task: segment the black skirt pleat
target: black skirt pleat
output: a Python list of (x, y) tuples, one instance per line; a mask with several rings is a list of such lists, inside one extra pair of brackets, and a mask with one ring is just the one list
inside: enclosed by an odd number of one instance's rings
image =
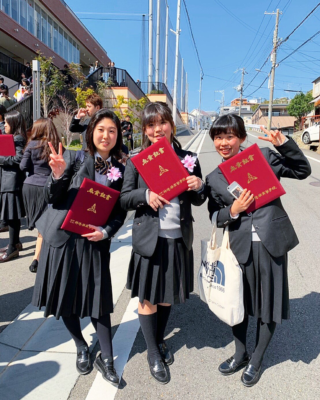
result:
[(182, 238), (176, 239), (159, 238), (155, 251), (152, 257), (144, 257), (134, 252), (132, 254), (128, 273), (127, 288), (131, 290), (131, 297), (138, 296), (141, 303), (146, 300), (153, 304), (163, 303), (176, 304), (184, 303), (189, 298), (189, 294), (193, 291), (194, 281), (193, 251), (186, 248)]
[(45, 306), (45, 316), (55, 315), (57, 319), (61, 316), (69, 316), (73, 314), (77, 315), (81, 318), (88, 316), (98, 318), (109, 313), (113, 312), (113, 305), (110, 268), (110, 240), (105, 240), (98, 242), (89, 242), (86, 238), (82, 238), (78, 235), (72, 235), (64, 245), (58, 248), (52, 247), (44, 239), (42, 246), (33, 296), (32, 304), (40, 308)]
[(252, 248), (247, 263), (242, 265), (244, 276), (244, 301), (247, 314), (261, 319), (263, 323), (268, 323), (272, 322), (281, 323), (283, 319), (290, 319), (289, 294), (287, 263), (287, 254), (280, 257), (272, 257), (260, 241), (252, 242)]
[(44, 189), (42, 186), (38, 186), (29, 184), (23, 184), (22, 192), (23, 200), (25, 208), (27, 224), (29, 230), (34, 230), (36, 222), (47, 208), (47, 204), (44, 198)]
[(13, 192), (6, 192), (0, 193), (0, 220), (4, 221), (22, 219), (25, 215), (25, 211), (21, 191), (15, 191)]

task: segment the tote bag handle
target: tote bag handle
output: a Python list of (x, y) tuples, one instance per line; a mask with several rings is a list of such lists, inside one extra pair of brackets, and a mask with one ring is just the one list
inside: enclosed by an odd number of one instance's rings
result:
[(217, 247), (216, 239), (217, 225), (217, 219), (218, 211), (215, 211), (213, 215), (211, 220), (212, 222), (212, 230), (210, 239), (209, 244), (210, 242), (210, 248), (212, 249), (216, 249)]

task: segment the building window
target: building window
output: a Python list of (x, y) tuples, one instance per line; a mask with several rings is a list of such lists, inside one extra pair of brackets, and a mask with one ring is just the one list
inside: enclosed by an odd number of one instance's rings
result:
[(48, 44), (47, 41), (47, 17), (46, 13), (42, 10), (41, 11), (41, 30), (42, 36), (41, 34), (41, 39), (44, 44)]
[(26, 0), (20, 0), (20, 25), (27, 29), (27, 4)]
[(66, 32), (64, 32), (63, 43), (63, 55), (61, 54), (62, 57), (66, 60), (68, 60), (68, 36)]
[(28, 25), (27, 27), (28, 31), (34, 35), (35, 34), (34, 29), (34, 23), (35, 17), (34, 8), (34, 4), (33, 0), (28, 0), (27, 5), (27, 11), (28, 15), (27, 17), (28, 21)]
[(3, 11), (8, 15), (10, 16), (11, 15), (10, 10), (10, 0), (2, 0), (2, 9), (1, 7), (2, 11)]
[(35, 22), (36, 30), (35, 35), (40, 41), (41, 39), (41, 17), (40, 8), (36, 3), (35, 6)]
[(59, 27), (59, 33), (58, 37), (59, 45), (59, 50), (58, 54), (62, 57), (63, 57), (63, 32), (62, 28)]
[(52, 39), (53, 23), (52, 19), (48, 16), (48, 20), (47, 35), (47, 45), (51, 48), (53, 48)]
[(19, 7), (18, 0), (11, 0), (11, 16), (15, 21), (19, 23)]
[(59, 53), (58, 42), (59, 31), (57, 30), (59, 29), (57, 23), (54, 22), (53, 35), (53, 49), (57, 54)]

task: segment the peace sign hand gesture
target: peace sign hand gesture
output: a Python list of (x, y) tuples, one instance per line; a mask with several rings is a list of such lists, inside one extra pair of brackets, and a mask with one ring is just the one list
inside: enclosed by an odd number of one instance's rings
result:
[(265, 136), (264, 137), (260, 136), (258, 138), (262, 140), (267, 141), (271, 143), (275, 146), (281, 146), (284, 142), (286, 139), (286, 138), (279, 130), (271, 131), (266, 130), (263, 126), (260, 126), (260, 128), (265, 134)]
[(52, 153), (51, 155), (50, 153), (51, 162), (50, 160), (49, 165), (52, 171), (54, 179), (58, 179), (63, 175), (66, 168), (66, 163), (63, 157), (62, 152), (63, 154), (62, 144), (60, 141), (59, 146), (59, 153), (57, 154), (54, 148), (51, 143), (52, 142), (48, 142), (48, 144)]

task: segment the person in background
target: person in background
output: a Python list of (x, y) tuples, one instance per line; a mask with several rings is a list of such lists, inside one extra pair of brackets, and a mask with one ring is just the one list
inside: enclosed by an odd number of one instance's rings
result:
[[(0, 134), (5, 134), (5, 130), (4, 125), (5, 124), (4, 119), (4, 115), (5, 115), (7, 111), (5, 107), (2, 105), (0, 105)], [(9, 229), (8, 225), (6, 221), (0, 221), (0, 233), (5, 232), (7, 232)]]
[[(230, 247), (241, 267), (243, 272), (245, 316), (243, 322), (232, 327), (235, 344), (235, 354), (219, 365), (219, 372), (226, 377), (245, 367), (241, 379), (244, 386), (251, 387), (257, 383), (261, 374), (261, 366), (264, 355), (276, 329), (276, 325), (289, 318), (288, 258), (287, 253), (298, 244), (298, 238), (279, 197), (251, 213), (245, 212), (253, 201), (256, 194), (245, 188), (237, 200), (227, 191), (228, 183), (217, 166), (206, 178), (206, 182), (209, 200), (208, 205), (210, 221), (214, 212), (218, 211), (217, 218), (217, 226), (221, 228), (229, 227)], [(277, 152), (268, 147), (260, 149), (278, 180), (283, 177), (302, 180), (311, 174), (310, 164), (302, 152), (291, 138), (287, 138), (278, 131), (269, 131), (261, 127), (265, 135), (259, 138), (275, 146)], [(247, 136), (243, 119), (239, 115), (229, 114), (220, 117), (215, 121), (210, 129), (209, 134), (219, 155), (225, 160), (229, 160), (241, 151), (240, 146), (245, 140)], [(253, 353), (249, 358), (246, 344), (249, 315), (255, 317), (257, 321), (256, 343)]]
[(0, 106), (0, 134), (5, 134), (5, 130), (4, 126), (5, 122), (4, 119), (4, 115), (5, 115), (7, 111), (5, 106), (1, 105)]
[[(21, 171), (28, 172), (28, 176), (24, 182), (22, 192), (26, 215), (27, 225), (29, 230), (34, 230), (36, 222), (47, 208), (47, 204), (44, 197), (44, 187), (48, 178), (51, 173), (51, 169), (49, 166), (50, 156), (51, 152), (47, 142), (50, 142), (54, 149), (58, 151), (60, 140), (55, 126), (50, 118), (39, 118), (33, 125), (30, 137), (24, 151), (20, 166)], [(42, 242), (42, 236), (38, 233), (34, 258), (29, 268), (30, 272), (37, 272), (39, 258)]]
[[(82, 145), (82, 150), (85, 150), (87, 146), (86, 135), (86, 131), (92, 117), (96, 114), (95, 113), (103, 107), (103, 100), (98, 94), (94, 93), (86, 98), (86, 108), (80, 108), (77, 113), (72, 119), (69, 128), (70, 132), (77, 133), (81, 133), (83, 138)], [(90, 119), (86, 120), (80, 125), (80, 119), (86, 117), (87, 115)]]
[(132, 152), (133, 148), (133, 126), (131, 122), (130, 121), (130, 117), (128, 116), (126, 116), (124, 122), (123, 120), (121, 124), (122, 132), (123, 136), (130, 142), (130, 149)]
[(30, 62), (26, 62), (24, 73), (26, 78), (30, 80), (30, 79), (32, 76), (32, 71), (30, 66)]
[(76, 366), (78, 373), (85, 375), (91, 371), (91, 362), (89, 348), (81, 332), (80, 318), (90, 317), (96, 331), (101, 350), (97, 355), (94, 365), (106, 380), (115, 386), (119, 386), (119, 378), (114, 367), (110, 315), (113, 311), (112, 285), (110, 273), (110, 251), (111, 239), (121, 227), (126, 217), (126, 212), (121, 208), (118, 200), (104, 226), (89, 225), (91, 232), (83, 235), (60, 229), (84, 179), (89, 179), (120, 192), (123, 182), (124, 166), (117, 162), (121, 145), (121, 131), (119, 119), (112, 111), (101, 109), (93, 115), (87, 130), (87, 151), (78, 152), (66, 150), (62, 156), (62, 144), (60, 142), (58, 154), (50, 143), (51, 152), (52, 150), (50, 165), (52, 173), (45, 188), (46, 199), (52, 206), (41, 216), (36, 225), (43, 237), (43, 241), (32, 301), (33, 305), (40, 308), (45, 306), (45, 316), (54, 315), (57, 320), (61, 317), (77, 348)]
[[(189, 189), (169, 202), (158, 194), (150, 191), (130, 159), (127, 163), (123, 185), (120, 197), (121, 206), (125, 210), (135, 210), (132, 234), (132, 243), (133, 249), (128, 271), (127, 288), (131, 290), (131, 298), (139, 296), (138, 311), (140, 324), (147, 346), (147, 359), (152, 377), (162, 384), (168, 383), (170, 379), (167, 366), (174, 362), (173, 355), (164, 340), (165, 330), (170, 315), (171, 305), (185, 303), (193, 289), (194, 273), (192, 244), (193, 240), (193, 219), (190, 205), (199, 206), (205, 202), (206, 198), (205, 186), (201, 179), (201, 170), (198, 159), (194, 157), (190, 175), (186, 179)], [(156, 102), (147, 104), (142, 115), (142, 127), (145, 137), (142, 149), (146, 149), (162, 138), (166, 138), (181, 161), (195, 155), (182, 149), (178, 140), (174, 137), (175, 127), (171, 111), (167, 104), (162, 102)]]
[(96, 60), (95, 63), (94, 67), (94, 71), (98, 69), (100, 66), (98, 60)]
[(94, 67), (92, 63), (90, 63), (89, 75), (90, 74), (94, 72)]
[(4, 89), (2, 93), (2, 97), (0, 97), (0, 105), (4, 106), (7, 109), (11, 106), (16, 103), (16, 99), (14, 98), (9, 97), (8, 90), (6, 89)]
[(22, 197), (22, 185), (25, 177), (24, 173), (20, 170), (19, 165), (22, 159), (22, 154), (26, 141), (26, 130), (25, 121), (22, 115), (17, 111), (13, 111), (5, 115), (5, 133), (13, 135), (16, 154), (15, 156), (0, 156), (0, 220), (8, 222), (9, 230), (9, 244), (4, 248), (0, 249), (0, 264), (9, 261), (19, 256), (19, 251), (23, 248), (19, 238), (20, 234), (20, 221), (25, 215)]

